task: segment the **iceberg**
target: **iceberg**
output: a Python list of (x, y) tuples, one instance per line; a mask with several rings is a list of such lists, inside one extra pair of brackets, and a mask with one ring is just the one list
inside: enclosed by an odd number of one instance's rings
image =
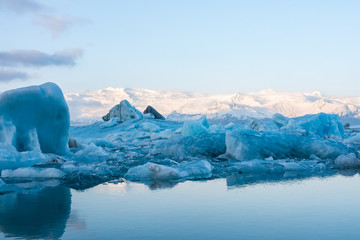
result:
[(128, 170), (124, 177), (129, 180), (140, 181), (163, 180), (178, 180), (206, 178), (210, 177), (212, 170), (212, 166), (208, 161), (204, 160), (199, 161), (195, 160), (195, 161), (181, 163), (181, 164), (171, 167), (149, 162), (143, 165), (134, 167)]
[(151, 106), (149, 105), (143, 112), (143, 114), (151, 114), (153, 115), (155, 119), (165, 120), (165, 118), (155, 109)]
[(209, 125), (207, 121), (206, 117), (202, 117), (198, 120), (188, 120), (184, 121), (181, 133), (183, 137), (194, 136), (203, 133), (207, 133), (208, 131)]
[(258, 132), (254, 130), (240, 130), (236, 131), (227, 131), (226, 136), (226, 152), (229, 156), (238, 160), (264, 159), (270, 157), (277, 159), (294, 158), (308, 159), (312, 154), (322, 159), (334, 159), (339, 156), (351, 153), (358, 154), (355, 149), (342, 143), (331, 140), (318, 137), (311, 137), (280, 132)]
[[(78, 151), (74, 154), (75, 160), (79, 162), (91, 162), (102, 161), (106, 160), (107, 157), (110, 156), (110, 153), (104, 150), (104, 148), (100, 146), (98, 146), (94, 143), (90, 143), (89, 145), (85, 146), (85, 148)], [(96, 143), (101, 144), (106, 144), (106, 142), (95, 141)], [(108, 145), (103, 145), (106, 146)]]
[(142, 119), (143, 117), (142, 113), (133, 106), (126, 100), (122, 100), (119, 104), (110, 109), (109, 113), (102, 117), (104, 118), (101, 118), (105, 121), (108, 121), (113, 118), (118, 117), (119, 122), (123, 122), (128, 120), (137, 119)]
[(158, 132), (160, 129), (161, 128), (157, 125), (153, 123), (149, 122), (143, 122), (145, 123), (141, 123), (141, 124), (137, 126), (140, 128), (146, 131), (151, 132)]
[(61, 155), (65, 155), (69, 153), (68, 143), (69, 137), (68, 135), (70, 124), (69, 110), (61, 90), (56, 84), (48, 82), (39, 86), (33, 86), (6, 91), (0, 95), (0, 143), (5, 143), (13, 145), (19, 151), (41, 151), (44, 153), (53, 153)]
[(280, 128), (288, 124), (289, 120), (290, 119), (278, 113), (275, 113), (272, 118), (273, 122), (279, 127), (277, 128)]
[(307, 135), (311, 136), (315, 135), (324, 138), (333, 138), (338, 140), (342, 140), (344, 136), (344, 129), (342, 124), (339, 119), (338, 115), (334, 114), (319, 113), (319, 114), (310, 115), (306, 115), (301, 117), (294, 118), (296, 125), (300, 126), (305, 130)]
[(353, 153), (352, 153), (345, 155), (341, 155), (337, 157), (334, 161), (334, 164), (337, 166), (344, 167), (342, 168), (351, 167), (360, 167), (360, 159), (356, 157), (357, 156)]
[(162, 141), (154, 146), (153, 151), (152, 149), (151, 154), (163, 154), (172, 156), (178, 159), (184, 159), (190, 156), (193, 157), (216, 157), (226, 152), (225, 139), (225, 134), (218, 134), (216, 133), (212, 134), (206, 133), (202, 133), (195, 136), (184, 137), (182, 138), (178, 138)]

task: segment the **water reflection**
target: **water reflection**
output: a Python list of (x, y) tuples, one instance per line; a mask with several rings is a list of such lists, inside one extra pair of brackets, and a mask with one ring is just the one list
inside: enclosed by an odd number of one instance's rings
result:
[(40, 190), (38, 189), (11, 193), (0, 196), (0, 231), (7, 237), (14, 237), (30, 239), (59, 239), (64, 233), (67, 221), (69, 217), (71, 209), (71, 196), (70, 189), (60, 186), (55, 187), (46, 187)]
[[(131, 218), (134, 222), (128, 226), (124, 225), (121, 231), (125, 233), (132, 227), (136, 226), (136, 222), (143, 218), (144, 227), (152, 218), (151, 214), (158, 215), (155, 219), (162, 219), (167, 216), (169, 209), (175, 210), (180, 205), (188, 206), (192, 210), (193, 200), (186, 205), (181, 198), (177, 197), (173, 193), (183, 196), (184, 186), (187, 186), (187, 195), (200, 197), (199, 202), (203, 203), (202, 196), (211, 193), (215, 210), (218, 202), (230, 201), (229, 206), (236, 208), (248, 204), (238, 204), (239, 199), (247, 199), (252, 202), (255, 198), (251, 195), (251, 187), (241, 193), (241, 198), (236, 191), (227, 191), (223, 180), (208, 182), (205, 188), (201, 188), (202, 184), (182, 184), (180, 188), (174, 187), (180, 182), (149, 182), (141, 184), (129, 184), (125, 181), (118, 181), (108, 186), (99, 186), (87, 191), (81, 192), (73, 191), (73, 197), (77, 202), (71, 211), (72, 196), (69, 188), (62, 186), (42, 186), (35, 189), (31, 182), (16, 184), (18, 190), (0, 195), (0, 237), (2, 232), (6, 237), (33, 239), (55, 239), (66, 238), (66, 232), (75, 236), (83, 234), (92, 234), (93, 229), (102, 231), (113, 222), (119, 222), (118, 216), (126, 216), (127, 221)], [(360, 170), (343, 170), (321, 173), (302, 172), (264, 173), (247, 174), (236, 172), (226, 177), (226, 185), (230, 188), (239, 188), (261, 184), (275, 182), (300, 181), (314, 177), (325, 178), (336, 175), (351, 176), (358, 174)], [(115, 221), (104, 221), (102, 226), (98, 224), (99, 218), (98, 214), (102, 208), (109, 213), (109, 217), (115, 217)], [(81, 211), (89, 212), (94, 215), (95, 223), (90, 220), (88, 215), (83, 219), (80, 215)], [(148, 194), (147, 189), (154, 190), (169, 188), (165, 191), (158, 191), (158, 194)], [(151, 208), (146, 207), (149, 201), (154, 206), (159, 206), (153, 213)], [(200, 215), (209, 213), (207, 206)], [(280, 188), (283, 198), (287, 197), (286, 193)], [(144, 211), (149, 214), (148, 219), (143, 217)], [(95, 202), (88, 201), (89, 197), (93, 197)], [(164, 212), (164, 201), (168, 205)], [(105, 190), (111, 188), (111, 195)], [(265, 189), (257, 190), (262, 194), (267, 194), (261, 192)], [(127, 208), (118, 208), (119, 204)], [(203, 205), (195, 205), (197, 209)], [(264, 203), (258, 203), (259, 208)], [(223, 204), (217, 206), (222, 209)], [(215, 214), (213, 219), (218, 219)], [(204, 191), (202, 195), (198, 191)], [(139, 206), (143, 207), (140, 212)], [(183, 225), (188, 222), (184, 220)], [(185, 212), (189, 212), (185, 207)], [(157, 225), (162, 226), (162, 222)], [(151, 231), (146, 229), (146, 233)], [(235, 199), (233, 203), (231, 199)]]
[(315, 177), (321, 178), (325, 178), (336, 175), (348, 176), (350, 177), (355, 175), (359, 173), (358, 169), (347, 169), (343, 170), (323, 172), (291, 172), (293, 171), (278, 173), (239, 173), (237, 172), (227, 176), (226, 181), (228, 187), (245, 187), (251, 185), (261, 184), (266, 183), (272, 183), (290, 181), (299, 181), (304, 180)]

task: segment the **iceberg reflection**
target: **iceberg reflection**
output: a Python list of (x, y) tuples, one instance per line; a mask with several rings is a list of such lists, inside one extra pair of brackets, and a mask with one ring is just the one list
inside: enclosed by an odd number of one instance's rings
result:
[(0, 231), (7, 237), (11, 237), (31, 239), (57, 239), (61, 238), (65, 230), (67, 221), (68, 221), (71, 209), (71, 196), (70, 189), (60, 186), (55, 187), (46, 187), (40, 190), (17, 192), (7, 194), (0, 196)]
[(261, 184), (268, 183), (273, 183), (291, 181), (299, 181), (315, 177), (320, 178), (325, 178), (330, 177), (336, 175), (349, 176), (349, 177), (359, 173), (359, 170), (353, 169), (346, 169), (342, 170), (325, 172), (308, 172), (304, 171), (300, 172), (290, 171), (275, 173), (266, 173), (268, 172), (260, 173), (246, 173), (236, 172), (231, 174), (226, 177), (226, 182), (228, 187), (232, 188), (233, 187), (245, 187), (251, 185)]

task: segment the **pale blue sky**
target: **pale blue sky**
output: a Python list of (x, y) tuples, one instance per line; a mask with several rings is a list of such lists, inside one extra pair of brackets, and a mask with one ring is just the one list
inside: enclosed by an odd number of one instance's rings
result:
[(98, 89), (111, 86), (116, 87), (184, 90), (208, 93), (246, 92), (263, 90), (269, 88), (279, 91), (290, 91), (311, 92), (317, 90), (326, 95), (360, 96), (358, 85), (360, 78), (360, 1), (303, 0), (299, 1), (254, 0), (250, 1), (210, 0), (165, 0), (161, 1), (151, 0), (109, 0), (105, 1), (91, 0), (54, 0), (50, 1), (30, 0), (0, 0), (0, 92), (8, 89), (51, 81), (60, 85), (65, 92)]

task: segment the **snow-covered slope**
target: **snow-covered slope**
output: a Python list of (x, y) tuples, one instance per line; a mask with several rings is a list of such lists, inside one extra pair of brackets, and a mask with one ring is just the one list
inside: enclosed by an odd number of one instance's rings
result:
[[(348, 121), (352, 123), (360, 122), (360, 97), (331, 97), (323, 96), (318, 92), (308, 93), (286, 92), (278, 92), (271, 90), (267, 90), (251, 93), (240, 93), (213, 95), (177, 91), (161, 90), (115, 88), (111, 88), (113, 87), (95, 91), (86, 91), (70, 93), (66, 94), (65, 97), (69, 105), (72, 121), (77, 121), (100, 120), (100, 117), (106, 114), (109, 109), (120, 102), (121, 100), (126, 99), (139, 110), (144, 110), (148, 105), (152, 106), (162, 114), (173, 119), (184, 117), (182, 114), (191, 115), (197, 114), (208, 115), (209, 118), (220, 118), (225, 116), (230, 116), (236, 118), (265, 118), (270, 117), (275, 113), (279, 113), (289, 117), (301, 116), (307, 114), (313, 114), (321, 112), (338, 114), (344, 122)], [(177, 114), (172, 114), (175, 110)]]

